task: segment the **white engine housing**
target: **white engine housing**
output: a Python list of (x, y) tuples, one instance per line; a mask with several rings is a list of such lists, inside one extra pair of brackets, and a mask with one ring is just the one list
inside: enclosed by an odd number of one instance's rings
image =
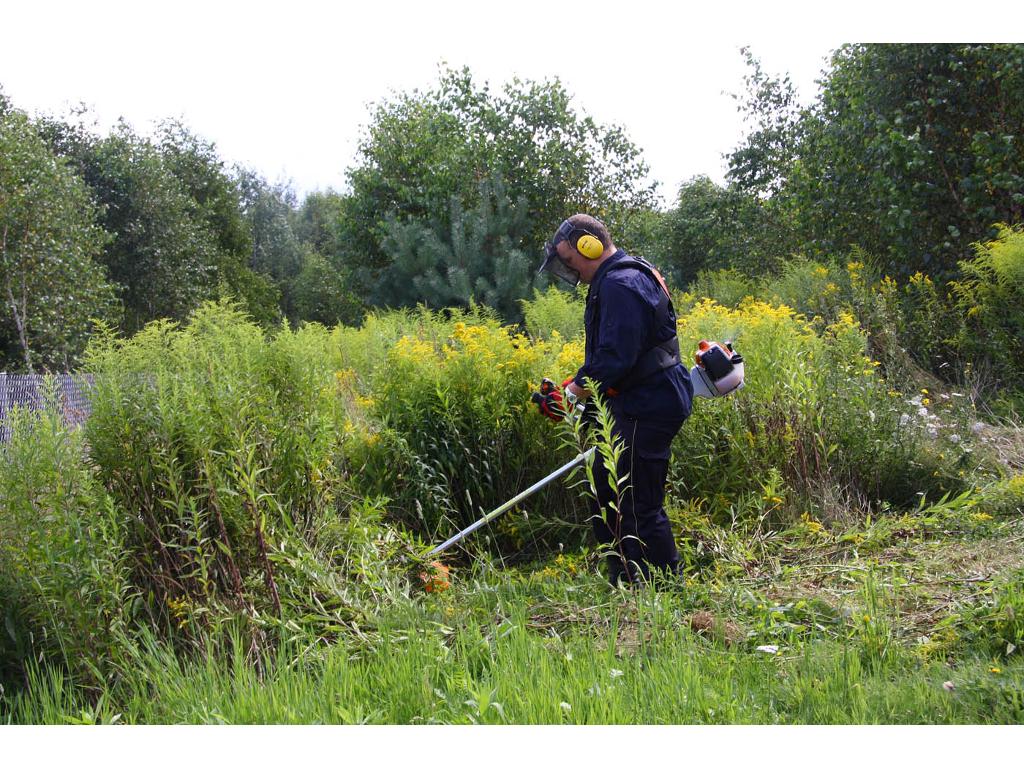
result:
[(732, 371), (717, 381), (713, 381), (704, 369), (697, 364), (690, 369), (690, 375), (694, 390), (694, 397), (700, 397), (709, 399), (725, 396), (743, 387), (744, 383), (744, 364), (740, 362), (735, 364)]

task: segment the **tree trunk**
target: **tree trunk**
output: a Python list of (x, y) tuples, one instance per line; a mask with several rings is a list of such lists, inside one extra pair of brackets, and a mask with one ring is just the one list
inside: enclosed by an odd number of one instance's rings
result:
[(20, 313), (12, 290), (10, 269), (7, 260), (6, 243), (8, 230), (5, 226), (0, 247), (0, 252), (3, 256), (4, 265), (8, 267), (4, 275), (4, 283), (11, 312), (17, 330), (25, 361), (28, 374), (33, 373), (29, 346), (27, 340), (24, 313)]

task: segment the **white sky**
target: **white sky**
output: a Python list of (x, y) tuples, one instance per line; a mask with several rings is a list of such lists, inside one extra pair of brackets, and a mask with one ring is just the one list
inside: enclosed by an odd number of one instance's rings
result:
[(738, 145), (744, 130), (729, 92), (741, 91), (744, 68), (739, 48), (748, 43), (769, 73), (789, 72), (805, 102), (812, 99), (829, 51), (846, 41), (960, 39), (1021, 32), (1021, 10), (989, 10), (986, 3), (972, 2), (970, 19), (962, 2), (895, 3), (866, 0), (842, 4), (846, 10), (827, 11), (828, 2), (702, 2), (699, 6), (630, 0), (578, 3), (505, 0), (501, 2), (373, 2), (354, 5), (308, 2), (151, 2), (0, 0), (0, 86), (20, 109), (61, 113), (81, 101), (90, 106), (104, 131), (121, 115), (143, 133), (162, 117), (180, 117), (199, 135), (215, 142), (223, 158), (253, 167), (273, 181), (290, 179), (298, 192), (344, 187), (344, 169), (353, 163), (360, 131), (369, 118), (368, 104), (398, 92), (435, 83), (439, 62), (470, 67), (478, 82), (488, 81), (494, 90), (514, 76), (533, 79), (558, 76), (575, 98), (574, 105), (602, 123), (620, 125), (643, 153), (665, 201), (671, 201), (680, 183), (700, 173), (723, 180), (724, 154)]

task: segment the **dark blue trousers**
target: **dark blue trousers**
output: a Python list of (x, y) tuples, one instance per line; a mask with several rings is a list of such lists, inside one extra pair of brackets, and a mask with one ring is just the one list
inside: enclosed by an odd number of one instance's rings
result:
[[(626, 446), (617, 466), (620, 483), (619, 499), (609, 484), (608, 473), (600, 453), (596, 454), (593, 466), (597, 500), (592, 500), (592, 522), (597, 541), (607, 547), (610, 567), (609, 577), (614, 585), (620, 575), (631, 582), (639, 577), (648, 578), (652, 569), (674, 572), (678, 563), (678, 554), (670, 524), (664, 509), (665, 489), (672, 441), (684, 421), (666, 422), (639, 421), (616, 416), (615, 430)], [(618, 510), (611, 506), (617, 502)]]

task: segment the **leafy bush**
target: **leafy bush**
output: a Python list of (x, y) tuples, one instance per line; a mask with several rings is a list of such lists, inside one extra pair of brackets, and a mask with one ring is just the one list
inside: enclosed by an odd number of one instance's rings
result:
[(529, 336), (534, 339), (551, 340), (556, 332), (561, 339), (573, 339), (583, 333), (584, 293), (569, 293), (554, 286), (549, 286), (546, 291), (534, 290), (533, 299), (522, 301), (525, 327)]
[(998, 517), (1009, 517), (1020, 515), (1024, 510), (1024, 475), (1017, 474), (1005, 479), (991, 484), (984, 488), (979, 500), (979, 508), (983, 514)]
[[(451, 325), (441, 317), (430, 323), (427, 315), (420, 315), (421, 325), (403, 337), (387, 352), (369, 408), (383, 429), (369, 438), (377, 451), (361, 452), (375, 470), (356, 472), (364, 491), (383, 493), (393, 499), (399, 519), (432, 535), (467, 524), (561, 464), (551, 424), (537, 414), (528, 397), (543, 375), (574, 371), (582, 361), (582, 344), (533, 341), (492, 320), (474, 326), (460, 320)], [(532, 542), (548, 524), (558, 526), (560, 517), (578, 521), (580, 509), (572, 495), (554, 487), (539, 499), (556, 511), (519, 530), (511, 517), (503, 519), (509, 541), (519, 546)], [(444, 517), (449, 518), (448, 527), (439, 527)], [(420, 483), (409, 482), (411, 473)]]
[(680, 310), (690, 308), (703, 299), (711, 299), (725, 307), (737, 307), (745, 297), (759, 295), (756, 281), (733, 269), (721, 269), (712, 271), (707, 270), (699, 272), (693, 282), (688, 285), (679, 306)]
[(920, 492), (939, 494), (959, 485), (952, 468), (929, 447), (927, 422), (889, 389), (866, 352), (867, 337), (850, 314), (844, 313), (819, 335), (812, 324), (788, 307), (749, 299), (733, 310), (706, 300), (679, 319), (680, 348), (693, 349), (701, 338), (734, 340), (746, 360), (746, 387), (729, 399), (699, 402), (676, 443), (670, 477), (679, 496), (699, 496), (719, 519), (740, 514), (781, 513), (794, 491), (814, 500), (820, 488), (840, 488), (875, 503), (907, 504)]
[(331, 336), (317, 324), (294, 331), (284, 328), (270, 339), (229, 304), (206, 304), (181, 329), (168, 322), (153, 323), (127, 342), (105, 334), (90, 349), (88, 364), (96, 379), (92, 413), (85, 429), (90, 455), (101, 481), (117, 506), (134, 511), (122, 536), (133, 563), (133, 580), (143, 599), (149, 624), (197, 642), (224, 617), (245, 616), (258, 628), (277, 623), (316, 621), (337, 628), (358, 615), (351, 588), (339, 589), (337, 578), (350, 566), (349, 542), (339, 539), (339, 522), (369, 504), (350, 494), (343, 479), (341, 449), (346, 413), (328, 351)]
[(16, 410), (7, 421), (12, 435), (0, 454), (0, 593), (5, 631), (0, 634), (0, 679), (14, 672), (7, 664), (19, 664), (31, 658), (56, 658), (83, 680), (103, 680), (118, 655), (117, 646), (128, 634), (127, 627), (136, 605), (129, 575), (131, 560), (123, 535), (127, 514), (104, 492), (93, 471), (83, 461), (84, 449), (81, 432), (65, 427), (60, 412), (51, 399), (51, 407), (38, 413)]
[(1021, 387), (1024, 375), (1024, 227), (1010, 228), (1000, 227), (998, 237), (990, 242), (975, 244), (975, 258), (960, 262), (963, 279), (951, 283), (953, 296), (964, 321), (958, 340), (959, 349), (967, 360), (988, 360), (1000, 380), (1017, 388)]

